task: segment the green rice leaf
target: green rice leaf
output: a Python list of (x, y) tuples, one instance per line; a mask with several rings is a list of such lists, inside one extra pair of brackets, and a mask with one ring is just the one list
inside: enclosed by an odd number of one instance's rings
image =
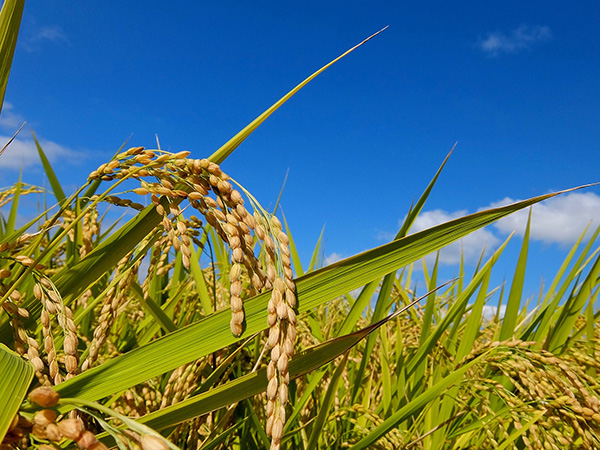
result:
[(346, 353), (343, 359), (336, 369), (330, 380), (330, 383), (320, 406), (318, 414), (313, 425), (312, 431), (306, 448), (317, 448), (319, 440), (322, 430), (327, 418), (336, 393), (338, 385), (344, 371), (348, 357), (348, 353)]
[(12, 63), (24, 8), (25, 0), (5, 0), (0, 11), (0, 111), (3, 104), (10, 71)]
[(529, 240), (532, 212), (530, 209), (528, 221), (517, 265), (511, 286), (501, 329), (499, 334), (498, 341), (504, 341), (514, 336), (517, 319), (519, 313), (525, 275)]
[(15, 184), (15, 188), (12, 201), (11, 202), (11, 207), (7, 221), (5, 227), (5, 232), (6, 234), (14, 232), (15, 228), (18, 211), (20, 196), (22, 188), (22, 172), (20, 172), (18, 181)]
[(574, 329), (574, 325), (579, 316), (583, 313), (583, 309), (591, 297), (597, 283), (600, 272), (600, 256), (598, 256), (579, 290), (575, 296), (569, 298), (566, 303), (562, 306), (560, 314), (550, 333), (548, 343), (548, 350), (554, 353), (558, 353), (564, 351), (566, 347), (565, 344)]
[(32, 131), (33, 138), (41, 161), (44, 168), (45, 172), (58, 204), (62, 206), (66, 202), (67, 198), (64, 192), (57, 177), (39, 143), (35, 134)]
[(16, 353), (8, 349), (5, 345), (0, 343), (0, 399), (2, 399), (2, 406), (0, 409), (0, 441), (1, 443), (8, 430), (10, 425), (26, 395), (35, 371), (33, 365), (23, 359)]
[(208, 158), (215, 163), (221, 163), (253, 132), (273, 113), (302, 88), (311, 81), (328, 68), (347, 55), (383, 31), (384, 28), (350, 49), (308, 77), (289, 92), (273, 105), (255, 119)]

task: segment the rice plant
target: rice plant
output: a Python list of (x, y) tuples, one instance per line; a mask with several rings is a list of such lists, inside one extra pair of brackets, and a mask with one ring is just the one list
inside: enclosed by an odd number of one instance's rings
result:
[[(302, 262), (284, 216), (277, 216), (221, 169), (221, 163), (270, 115), (301, 88), (358, 45), (307, 78), (214, 153), (196, 160), (187, 152), (174, 153), (137, 146), (119, 149), (110, 161), (101, 162), (74, 193), (66, 194), (36, 139), (37, 148), (51, 191), (19, 182), (0, 190), (0, 204), (8, 213), (0, 220), (0, 415), (0, 449), (30, 448), (211, 449), (295, 449), (596, 448), (600, 447), (600, 387), (597, 382), (599, 339), (597, 307), (600, 265), (597, 229), (587, 241), (580, 237), (549, 287), (533, 302), (522, 298), (529, 237), (527, 229), (513, 279), (507, 288), (489, 285), (492, 271), (508, 240), (468, 277), (461, 265), (458, 278), (440, 286), (437, 263), (425, 272), (429, 291), (420, 298), (413, 288), (413, 264), (453, 242), (509, 214), (559, 194), (549, 194), (473, 214), (410, 235), (410, 230), (442, 171), (447, 158), (415, 204), (392, 242), (323, 268), (317, 241), (310, 263)], [(24, 2), (6, 0), (0, 18), (4, 39), (0, 44), (3, 60), (11, 60)], [(22, 198), (27, 195), (41, 196), (50, 207), (19, 229), (15, 224)], [(506, 306), (504, 315), (485, 316), (484, 312), (492, 297)], [(129, 211), (129, 222), (114, 221), (110, 213), (116, 209)], [(6, 87), (7, 69), (0, 85)]]

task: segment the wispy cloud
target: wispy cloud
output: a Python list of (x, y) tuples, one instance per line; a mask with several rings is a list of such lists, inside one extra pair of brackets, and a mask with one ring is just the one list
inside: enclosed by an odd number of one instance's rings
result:
[(60, 26), (56, 25), (46, 25), (44, 26), (35, 26), (26, 33), (24, 37), (23, 46), (26, 51), (31, 52), (39, 50), (42, 42), (62, 43), (71, 44), (67, 36)]
[(0, 128), (5, 128), (11, 131), (15, 131), (24, 123), (24, 119), (13, 111), (13, 105), (8, 102), (4, 102), (2, 106), (2, 110), (0, 114)]
[(335, 263), (345, 258), (340, 254), (338, 253), (334, 252), (325, 257), (325, 265), (329, 265)]
[[(489, 321), (490, 321), (495, 317), (498, 312), (498, 308), (497, 306), (489, 305), (484, 305), (483, 308), (482, 314), (485, 319)], [(506, 305), (501, 305), (500, 307), (499, 318), (501, 319), (504, 317), (506, 309)]]
[(549, 40), (552, 36), (550, 28), (546, 26), (536, 26), (522, 25), (508, 33), (498, 32), (488, 33), (485, 38), (479, 40), (477, 46), (484, 52), (490, 56), (496, 56), (502, 53), (515, 53), (529, 49), (536, 44), (542, 42)]
[[(600, 196), (590, 192), (575, 192), (552, 198), (533, 206), (530, 236), (532, 240), (537, 240), (549, 244), (569, 245), (574, 243), (581, 235), (587, 225), (591, 223), (589, 230), (593, 230), (600, 225)], [(513, 214), (495, 223), (494, 227), (505, 234), (514, 231), (523, 236), (530, 211), (524, 210)], [(498, 202), (492, 203), (489, 207), (497, 207), (517, 201), (510, 198), (506, 198)]]
[[(41, 164), (39, 156), (33, 139), (23, 138), (19, 136), (9, 145), (0, 157), (0, 174), (6, 169), (13, 170), (19, 170), (24, 169)], [(69, 161), (74, 162), (81, 158), (81, 154), (75, 151), (49, 140), (39, 139), (40, 144), (51, 163), (60, 160), (69, 163)], [(10, 140), (11, 136), (0, 135), (0, 147)]]

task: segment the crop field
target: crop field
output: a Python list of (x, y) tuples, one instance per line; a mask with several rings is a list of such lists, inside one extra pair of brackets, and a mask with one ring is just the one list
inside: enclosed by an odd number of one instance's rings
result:
[[(565, 192), (551, 193), (469, 215), (411, 234), (411, 229), (448, 161), (447, 157), (408, 213), (393, 241), (327, 266), (322, 260), (322, 239), (315, 243), (310, 261), (301, 261), (290, 227), (276, 204), (270, 211), (220, 165), (265, 119), (314, 78), (357, 47), (353, 48), (303, 81), (211, 155), (195, 160), (189, 153), (125, 145), (88, 175), (84, 174), (76, 191), (67, 193), (37, 139), (36, 144), (49, 188), (18, 182), (0, 189), (0, 412), (0, 449), (262, 449), (587, 449), (600, 448), (600, 336), (598, 298), (600, 279), (599, 228), (573, 246), (551, 283), (534, 298), (524, 298), (523, 287), (529, 247), (529, 224), (510, 280), (500, 287), (490, 284), (491, 274), (510, 237), (491, 256), (482, 256), (473, 274), (460, 265), (455, 280), (439, 282), (437, 261), (423, 268), (428, 292), (417, 295), (413, 270), (424, 257), (502, 218)], [(3, 99), (24, 1), (5, 0), (0, 17), (2, 65)], [(40, 210), (26, 225), (18, 226), (23, 199), (37, 198)], [(128, 212), (121, 220), (113, 220), (115, 210)], [(487, 314), (492, 297), (495, 315)]]

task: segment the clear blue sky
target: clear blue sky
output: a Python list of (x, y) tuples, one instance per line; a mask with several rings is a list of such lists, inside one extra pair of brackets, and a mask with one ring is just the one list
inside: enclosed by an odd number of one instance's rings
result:
[[(307, 1), (301, 2), (76, 2), (60, 0), (53, 2), (27, 2), (0, 125), (3, 143), (25, 119), (28, 127), (0, 162), (0, 183), (10, 183), (24, 166), (26, 181), (41, 184), (43, 177), (29, 138), (32, 128), (52, 158), (60, 179), (71, 188), (83, 183), (88, 173), (108, 158), (130, 136), (130, 145), (154, 147), (156, 133), (164, 149), (190, 150), (195, 158), (207, 156), (305, 77), (369, 35), (389, 24), (390, 28), (321, 75), (278, 111), (223, 164), (223, 168), (250, 190), (266, 207), (273, 206), (288, 168), (289, 177), (281, 203), (306, 263), (324, 224), (327, 256), (333, 261), (384, 243), (395, 232), (412, 201), (421, 193), (454, 143), (458, 146), (431, 197), (418, 228), (507, 199), (518, 199), (600, 180), (600, 3), (593, 1), (566, 2), (518, 1), (486, 2)], [(550, 203), (535, 217), (528, 283), (535, 289), (541, 276), (552, 276), (575, 235), (590, 219), (600, 226), (600, 188), (595, 187)], [(511, 227), (524, 228), (523, 217), (483, 231), (462, 245), (475, 256), (485, 242), (491, 249), (505, 238)], [(514, 241), (498, 271), (499, 278), (511, 276), (520, 244)], [(456, 253), (449, 250), (443, 259), (452, 271)]]

